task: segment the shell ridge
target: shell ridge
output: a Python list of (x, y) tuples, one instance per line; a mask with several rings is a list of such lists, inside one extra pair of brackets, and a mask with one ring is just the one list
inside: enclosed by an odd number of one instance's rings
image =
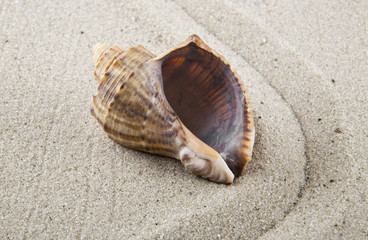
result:
[[(116, 103), (110, 108), (110, 117), (107, 121), (112, 129), (109, 131), (113, 134), (116, 134), (125, 138), (130, 138), (131, 143), (124, 142), (125, 145), (129, 145), (135, 149), (153, 152), (161, 154), (165, 152), (172, 156), (175, 151), (174, 150), (173, 144), (168, 144), (175, 136), (174, 132), (170, 125), (166, 124), (167, 125), (158, 124), (163, 128), (160, 130), (161, 136), (157, 137), (157, 133), (155, 136), (146, 131), (147, 127), (142, 128), (146, 123), (146, 119), (153, 119), (148, 115), (151, 115), (149, 100), (147, 97), (150, 91), (158, 91), (150, 88), (158, 87), (152, 83), (148, 89), (144, 87), (142, 82), (138, 81), (138, 79), (147, 78), (147, 66), (142, 63), (139, 68), (135, 71), (135, 75), (125, 81), (126, 87), (123, 91), (118, 92), (116, 96)], [(130, 122), (133, 122), (136, 127), (141, 130), (139, 132), (131, 129)], [(121, 112), (126, 112), (125, 116), (119, 120)], [(124, 104), (131, 101), (135, 103), (128, 106)], [(136, 98), (140, 101), (133, 101), (131, 98)], [(170, 135), (174, 137), (170, 139), (166, 138)], [(152, 127), (153, 122), (150, 122), (150, 127)], [(152, 150), (146, 150), (147, 146)], [(126, 92), (128, 88), (132, 91)], [(166, 108), (158, 104), (159, 107)], [(155, 129), (159, 129), (156, 125)], [(162, 120), (167, 120), (163, 118)]]
[[(139, 51), (135, 51), (134, 52), (135, 48), (131, 48), (123, 53), (123, 54), (117, 57), (110, 66), (110, 68), (106, 71), (111, 71), (109, 78), (110, 81), (105, 83), (104, 86), (103, 96), (102, 98), (107, 102), (111, 101), (112, 96), (125, 81), (126, 78), (139, 67), (134, 65), (139, 65), (140, 60), (146, 60), (141, 56), (140, 56)], [(116, 67), (114, 69), (109, 69), (115, 64), (120, 67)], [(122, 68), (120, 74), (116, 74), (121, 66)], [(139, 55), (142, 59), (138, 58)]]
[(107, 48), (106, 48), (102, 54), (98, 57), (97, 64), (94, 73), (95, 77), (101, 85), (102, 82), (102, 79), (105, 73), (112, 63), (113, 60), (124, 51), (124, 50), (119, 47), (115, 46)]

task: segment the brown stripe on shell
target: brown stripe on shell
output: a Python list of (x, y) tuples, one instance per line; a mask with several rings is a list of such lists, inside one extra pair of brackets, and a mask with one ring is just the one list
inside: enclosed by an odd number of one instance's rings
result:
[(161, 154), (167, 152), (166, 156), (176, 157), (178, 153), (178, 149), (176, 145), (171, 143), (173, 143), (176, 141), (167, 141), (167, 138), (164, 137), (160, 138), (157, 137), (157, 134), (152, 135), (151, 137), (144, 135), (139, 135), (137, 136), (124, 133), (124, 131), (120, 131), (116, 133), (111, 134), (111, 129), (105, 128), (106, 131), (111, 138), (115, 141), (125, 146), (133, 148), (137, 150), (146, 151), (153, 153)]

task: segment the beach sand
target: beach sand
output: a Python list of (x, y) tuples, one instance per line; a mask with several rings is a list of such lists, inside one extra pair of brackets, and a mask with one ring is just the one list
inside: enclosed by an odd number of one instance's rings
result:
[[(368, 67), (367, 18), (368, 4), (357, 1), (300, 1), (291, 3), (285, 0), (272, 3), (265, 1), (176, 1), (154, 0), (99, 2), (87, 0), (82, 2), (68, 1), (53, 3), (2, 1), (0, 5), (0, 84), (0, 157), (0, 238), (68, 239), (72, 238), (97, 239), (233, 239), (368, 239)], [(91, 101), (98, 85), (93, 76), (92, 48), (97, 43), (117, 44), (125, 48), (141, 44), (157, 55), (180, 43), (193, 33), (197, 34), (209, 45), (224, 56), (238, 72), (249, 94), (255, 120), (256, 134), (253, 157), (243, 173), (232, 185), (217, 184), (189, 174), (178, 160), (140, 152), (123, 147), (109, 139), (90, 113)]]

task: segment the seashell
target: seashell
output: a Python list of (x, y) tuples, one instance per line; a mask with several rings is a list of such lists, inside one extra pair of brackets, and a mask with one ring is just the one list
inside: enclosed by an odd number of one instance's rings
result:
[(251, 159), (255, 133), (253, 118), (248, 95), (238, 75), (221, 55), (209, 47), (196, 35), (191, 35), (186, 41), (163, 54), (157, 57), (140, 45), (124, 50), (117, 45), (110, 47), (105, 44), (98, 44), (94, 49), (94, 59), (96, 66), (94, 73), (96, 79), (99, 83), (97, 94), (93, 98), (93, 105), (91, 112), (111, 139), (127, 147), (138, 150), (179, 159), (189, 172), (219, 183), (233, 183), (234, 176), (239, 177), (245, 166)]

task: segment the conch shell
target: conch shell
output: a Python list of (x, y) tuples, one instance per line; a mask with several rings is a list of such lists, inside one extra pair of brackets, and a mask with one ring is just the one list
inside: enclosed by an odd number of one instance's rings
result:
[(248, 95), (238, 75), (221, 55), (209, 47), (196, 35), (191, 35), (187, 40), (162, 55), (157, 57), (140, 45), (124, 50), (117, 46), (110, 47), (105, 44), (98, 44), (94, 49), (94, 60), (96, 64), (94, 75), (99, 84), (97, 93), (93, 98), (93, 105), (91, 112), (111, 139), (129, 148), (175, 158), (180, 159), (186, 170), (215, 182), (231, 184), (235, 176), (239, 176), (247, 163), (251, 158), (255, 132), (252, 113)]

